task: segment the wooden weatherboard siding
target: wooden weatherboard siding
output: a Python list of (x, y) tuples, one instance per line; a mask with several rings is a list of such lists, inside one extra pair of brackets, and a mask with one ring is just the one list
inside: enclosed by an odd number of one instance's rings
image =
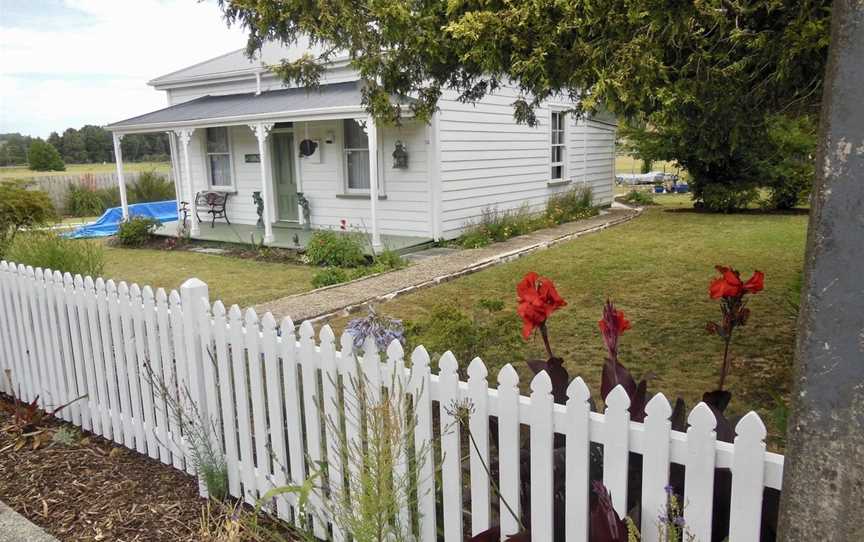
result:
[[(553, 541), (553, 491), (563, 483), (567, 542), (587, 542), (589, 515), (589, 445), (602, 444), (603, 479), (618, 513), (624, 516), (628, 494), (637, 483), (643, 508), (640, 527), (645, 542), (658, 542), (657, 515), (665, 505), (670, 464), (685, 465), (685, 515), (688, 528), (700, 541), (712, 539), (715, 469), (727, 469), (732, 477), (728, 539), (732, 542), (759, 541), (764, 489), (782, 487), (784, 457), (765, 450), (765, 426), (754, 411), (737, 422), (735, 443), (717, 442), (714, 414), (703, 402), (692, 409), (686, 434), (670, 429), (671, 405), (659, 392), (647, 405), (645, 423), (630, 421), (628, 394), (619, 386), (608, 394), (603, 412), (591, 412), (589, 390), (580, 377), (569, 383), (567, 404), (554, 403), (549, 376), (541, 372), (529, 383), (530, 395), (519, 395), (519, 375), (509, 363), (493, 376), (479, 358), (467, 367), (468, 382), (460, 381), (459, 361), (448, 351), (438, 361), (435, 375), (429, 353), (421, 346), (408, 355), (396, 340), (382, 353), (370, 337), (358, 357), (350, 334), (337, 338), (326, 324), (316, 334), (309, 320), (296, 327), (288, 317), (279, 322), (271, 315), (210, 302), (207, 285), (193, 278), (173, 292), (43, 270), (3, 261), (0, 265), (0, 370), (11, 376), (0, 383), (0, 391), (11, 395), (10, 382), (23, 401), (37, 400), (46, 410), (83, 396), (58, 414), (63, 420), (194, 476), (195, 470), (188, 438), (166, 413), (165, 394), (155, 391), (152, 382), (170, 382), (168, 394), (182, 393), (214, 427), (213, 446), (225, 456), (230, 495), (253, 505), (274, 486), (302, 483), (321, 461), (328, 464), (329, 484), (341, 485), (343, 468), (356, 469), (358, 463), (341, 464), (345, 452), (332, 430), (344, 423), (353, 450), (362, 440), (353, 383), (361, 374), (372, 397), (392, 397), (395, 389), (409, 395), (417, 417), (414, 448), (406, 447), (394, 466), (398, 476), (408, 476), (410, 465), (421, 464), (416, 503), (400, 502), (397, 518), (417, 522), (420, 541), (433, 542), (442, 531), (444, 542), (462, 542), (465, 527), (475, 534), (490, 526), (494, 493), (484, 465), (498, 464), (496, 483), (502, 495), (521, 518), (530, 511), (532, 540)], [(471, 403), (468, 424), (480, 445), (471, 446), (467, 462), (458, 460), (466, 449), (462, 432), (454, 430), (453, 401)], [(316, 536), (325, 538), (329, 529), (323, 491), (314, 491), (310, 499)], [(296, 496), (288, 492), (263, 508), (289, 522), (296, 518)], [(520, 511), (521, 454), (530, 453), (530, 498)], [(566, 436), (564, 480), (559, 480), (554, 454), (556, 435)], [(642, 456), (641, 475), (629, 480), (627, 465), (633, 453)], [(506, 512), (501, 512), (502, 536), (518, 531), (518, 523)], [(435, 476), (434, 448), (443, 456), (441, 478)], [(492, 445), (489, 421), (497, 418), (497, 442)], [(529, 444), (519, 439), (522, 424), (530, 430)], [(332, 526), (334, 540), (347, 540), (347, 534)], [(443, 526), (436, 518), (443, 511)]]
[[(426, 141), (426, 125), (407, 119), (401, 127), (382, 127), (379, 150), (379, 176), (382, 193), (387, 198), (378, 201), (378, 222), (381, 234), (431, 236), (431, 218), (429, 205), (428, 160), (429, 153)], [(315, 162), (295, 157), (299, 162), (298, 187), (310, 201), (312, 226), (318, 228), (339, 228), (341, 219), (345, 219), (351, 227), (364, 231), (371, 228), (370, 205), (368, 198), (344, 198), (343, 136), (341, 120), (294, 123), (294, 153), (301, 139), (309, 138), (320, 141), (320, 162)], [(230, 145), (233, 162), (234, 189), (227, 206), (229, 221), (238, 224), (256, 224), (257, 214), (251, 193), (261, 190), (260, 164), (245, 162), (245, 155), (258, 153), (258, 142), (248, 125), (229, 126)], [(192, 178), (195, 191), (210, 190), (204, 146), (205, 128), (195, 129), (189, 148)], [(397, 139), (405, 144), (409, 154), (409, 167), (405, 169), (393, 169), (392, 155)], [(272, 170), (267, 167), (267, 180), (273, 187)], [(324, 142), (331, 133), (334, 137), (332, 144)], [(272, 216), (277, 216), (274, 205)]]
[(615, 126), (592, 121), (577, 120), (570, 114), (566, 120), (566, 168), (563, 179), (573, 182), (560, 186), (550, 186), (550, 112), (552, 108), (567, 109), (566, 102), (545, 102), (537, 111), (539, 125), (535, 127), (517, 124), (513, 118), (513, 101), (519, 96), (513, 89), (505, 87), (474, 105), (458, 102), (455, 92), (445, 92), (440, 102), (439, 136), (440, 148), (440, 175), (442, 207), (442, 233), (445, 238), (456, 237), (468, 222), (479, 219), (484, 208), (503, 210), (517, 209), (526, 205), (530, 211), (541, 211), (549, 195), (572, 188), (583, 181), (591, 187), (595, 204), (611, 203), (614, 172), (614, 148)]

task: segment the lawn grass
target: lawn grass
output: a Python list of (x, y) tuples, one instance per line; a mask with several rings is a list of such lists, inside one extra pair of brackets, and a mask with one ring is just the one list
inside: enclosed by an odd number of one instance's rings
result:
[(195, 277), (209, 284), (211, 300), (221, 299), (226, 306), (237, 304), (244, 308), (262, 302), (312, 289), (311, 282), (315, 269), (308, 266), (279, 263), (268, 263), (219, 255), (203, 254), (179, 250), (175, 251), (106, 247), (106, 263), (104, 277), (168, 289), (178, 288), (187, 279)]
[[(735, 265), (747, 279), (755, 268), (766, 273), (765, 290), (750, 300), (752, 315), (749, 324), (738, 332), (732, 347), (733, 368), (726, 387), (735, 394), (729, 409), (730, 418), (756, 409), (776, 438), (780, 431), (772, 413), (776, 406), (772, 393), (788, 394), (794, 345), (794, 317), (788, 297), (802, 268), (807, 216), (800, 214), (766, 214), (754, 213), (719, 215), (693, 212), (688, 195), (656, 196), (658, 206), (647, 209), (642, 216), (626, 224), (553, 247), (515, 261), (399, 298), (378, 307), (379, 313), (412, 321), (422, 320), (437, 306), (457, 307), (468, 314), (481, 298), (504, 300), (506, 311), (516, 312), (516, 283), (530, 270), (552, 279), (569, 305), (549, 318), (549, 331), (555, 354), (563, 358), (571, 376), (581, 375), (597, 398), (599, 394), (599, 383), (605, 352), (597, 323), (607, 296), (626, 312), (634, 327), (622, 337), (620, 359), (637, 378), (647, 373), (656, 373), (648, 392), (662, 391), (670, 400), (682, 395), (691, 409), (704, 392), (716, 388), (722, 351), (719, 338), (705, 334), (706, 321), (719, 318), (719, 304), (708, 297), (708, 283), (715, 275), (714, 264)], [(494, 359), (485, 359), (493, 384), (499, 367), (512, 362), (522, 377), (522, 390), (526, 392), (531, 373), (523, 359), (544, 357), (542, 344), (536, 336), (522, 350)], [(519, 334), (521, 325), (515, 316), (512, 327), (500, 330), (502, 334)], [(337, 332), (345, 325), (346, 318), (334, 322)], [(469, 359), (459, 359), (460, 366), (467, 366)]]
[[(66, 164), (66, 171), (50, 171), (46, 172), (38, 171), (32, 171), (25, 166), (15, 167), (0, 167), (0, 180), (11, 179), (22, 179), (46, 176), (69, 175), (80, 175), (88, 173), (111, 173), (116, 171), (116, 165), (112, 162), (97, 164)], [(167, 173), (170, 168), (170, 162), (124, 162), (124, 171), (128, 172), (133, 171), (145, 171), (154, 170), (158, 172)]]
[[(616, 155), (615, 162), (615, 170), (616, 174), (637, 174), (641, 173), (642, 161), (634, 158), (628, 155)], [(679, 173), (680, 167), (673, 162), (660, 161), (652, 162), (651, 171), (659, 171), (669, 173)]]

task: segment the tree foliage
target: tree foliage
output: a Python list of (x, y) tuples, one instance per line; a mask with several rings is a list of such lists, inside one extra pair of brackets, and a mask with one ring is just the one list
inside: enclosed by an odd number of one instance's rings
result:
[(33, 140), (30, 136), (19, 134), (21, 133), (6, 133), (0, 135), (0, 166), (27, 164), (27, 152), (29, 147)]
[(510, 2), (480, 0), (374, 1), (338, 1), (311, 3), (304, 0), (219, 0), (228, 24), (239, 24), (249, 32), (248, 53), (252, 53), (267, 40), (290, 44), (307, 37), (324, 52), (281, 63), (274, 70), (286, 80), (306, 85), (318, 85), (325, 63), (346, 52), (352, 65), (368, 82), (363, 101), (369, 111), (384, 121), (397, 121), (404, 106), (391, 100), (391, 94), (415, 96), (409, 107), (418, 118), (429, 119), (444, 89), (456, 90), (463, 101), (474, 102), (505, 84), (516, 86), (520, 94), (513, 104), (516, 120), (536, 124), (535, 108), (545, 99), (559, 94), (578, 100), (577, 112), (605, 107), (620, 117), (632, 118), (652, 128), (656, 153), (645, 158), (676, 160), (698, 181), (751, 186), (760, 160), (750, 152), (767, 138), (769, 115), (781, 113), (795, 115), (818, 108), (829, 39), (830, 2), (826, 0), (705, 0), (694, 2), (643, 0), (622, 1), (592, 0), (575, 1), (545, 0)]
[(29, 168), (35, 171), (61, 171), (65, 170), (65, 165), (58, 151), (50, 144), (40, 139), (36, 139), (30, 144), (28, 152)]
[(0, 257), (2, 257), (6, 250), (13, 241), (18, 232), (24, 229), (47, 224), (56, 218), (55, 210), (48, 194), (40, 190), (29, 190), (24, 183), (17, 181), (1, 181), (0, 186)]
[[(99, 126), (86, 125), (79, 129), (67, 128), (61, 135), (52, 131), (46, 142), (55, 148), (65, 163), (100, 163), (113, 161), (114, 157), (113, 140), (110, 132)], [(168, 161), (170, 156), (170, 148), (166, 133), (150, 133), (146, 134), (128, 134), (122, 141), (123, 160), (129, 162), (152, 161)], [(16, 133), (0, 134), (0, 166), (24, 165), (28, 163), (27, 150), (35, 138)]]

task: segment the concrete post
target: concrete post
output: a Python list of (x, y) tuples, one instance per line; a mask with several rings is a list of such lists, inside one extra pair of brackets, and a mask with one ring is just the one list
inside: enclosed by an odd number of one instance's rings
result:
[(831, 44), (824, 88), (816, 178), (812, 200), (795, 366), (795, 379), (779, 522), (780, 540), (849, 542), (864, 540), (864, 524), (858, 515), (864, 499), (864, 327), (864, 201), (864, 3), (860, 0), (839, 0), (833, 3)]

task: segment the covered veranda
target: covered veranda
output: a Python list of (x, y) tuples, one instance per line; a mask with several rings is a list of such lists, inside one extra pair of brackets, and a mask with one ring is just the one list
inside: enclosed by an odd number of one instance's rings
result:
[[(317, 89), (291, 88), (272, 91), (202, 97), (109, 125), (113, 135), (117, 174), (124, 221), (129, 215), (121, 142), (125, 134), (164, 132), (168, 134), (177, 195), (178, 222), (186, 217), (187, 230), (193, 238), (231, 242), (249, 242), (251, 235), (256, 234), (266, 245), (294, 247), (296, 235), (302, 245), (308, 236), (303, 209), (297, 209), (292, 220), (281, 220), (274, 195), (272, 134), (288, 127), (317, 122), (347, 119), (353, 119), (362, 124), (368, 137), (369, 194), (379, 194), (378, 131), (374, 118), (367, 114), (362, 105), (362, 83), (358, 81), (322, 85)], [(257, 165), (257, 181), (247, 176), (242, 191), (234, 185), (233, 192), (235, 205), (251, 206), (251, 190), (259, 191), (263, 203), (262, 215), (263, 227), (260, 231), (256, 228), (257, 217), (251, 218), (248, 211), (242, 220), (231, 220), (232, 224), (219, 223), (212, 229), (207, 221), (203, 224), (194, 219), (196, 215), (206, 216), (196, 205), (196, 193), (206, 189), (199, 178), (209, 165), (199, 163), (202, 151), (194, 146), (201, 145), (201, 136), (207, 129), (229, 127), (233, 130), (249, 130), (257, 143), (257, 155), (245, 154), (247, 162), (259, 162), (253, 166), (243, 164), (245, 171)], [(364, 226), (374, 250), (385, 248), (401, 249), (425, 242), (428, 238), (393, 235), (383, 236), (379, 223), (379, 197), (368, 197), (368, 207)], [(295, 161), (295, 191), (303, 193), (303, 180)], [(167, 223), (159, 231), (163, 234), (177, 233), (177, 223)]]
[[(193, 235), (194, 239), (207, 242), (220, 243), (259, 244), (265, 234), (265, 230), (254, 225), (217, 223), (211, 228), (209, 224), (204, 223), (197, 234)], [(272, 239), (266, 244), (272, 247), (292, 249), (305, 248), (315, 229), (307, 229), (300, 225), (292, 225), (277, 223), (271, 230)], [(423, 237), (385, 234), (381, 234), (379, 245), (375, 248), (376, 252), (380, 250), (390, 250), (403, 254), (419, 250), (427, 247), (432, 243), (432, 239)], [(159, 236), (174, 237), (178, 235), (180, 221), (163, 223), (154, 233)], [(364, 250), (368, 255), (372, 255), (371, 235), (368, 243), (364, 246)]]

